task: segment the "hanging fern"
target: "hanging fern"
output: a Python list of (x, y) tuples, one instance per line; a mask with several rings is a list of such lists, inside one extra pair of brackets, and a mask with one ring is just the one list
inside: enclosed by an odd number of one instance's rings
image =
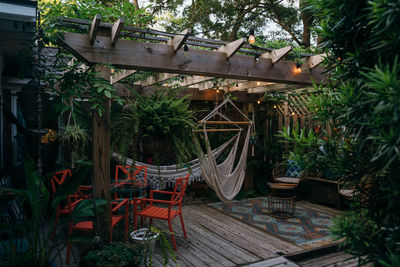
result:
[[(175, 91), (170, 91), (168, 92), (161, 92), (149, 97), (138, 97), (136, 101), (139, 120), (139, 125), (141, 136), (146, 140), (157, 140), (165, 144), (169, 144), (173, 150), (176, 158), (176, 162), (183, 163), (191, 159), (194, 153), (193, 136), (193, 128), (196, 126), (193, 111), (189, 109), (190, 101), (185, 97), (178, 97)], [(163, 155), (159, 155), (160, 160), (165, 160), (168, 155)]]
[(189, 109), (190, 101), (185, 97), (178, 97), (176, 90), (170, 90), (167, 92), (158, 91), (155, 95), (148, 97), (137, 95), (133, 103), (123, 110), (120, 114), (118, 118), (112, 126), (112, 135), (114, 150), (124, 155), (135, 157), (135, 149), (138, 135), (145, 147), (152, 147), (145, 151), (145, 152), (153, 155), (156, 163), (160, 164), (167, 161), (171, 162), (184, 163), (192, 159), (195, 151), (192, 138), (193, 136), (193, 129), (196, 125), (193, 111)]

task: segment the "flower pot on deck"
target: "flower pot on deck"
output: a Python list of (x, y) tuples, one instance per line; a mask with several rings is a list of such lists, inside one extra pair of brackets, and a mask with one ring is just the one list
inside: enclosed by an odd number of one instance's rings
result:
[(149, 257), (153, 257), (155, 248), (156, 242), (159, 236), (159, 234), (157, 233), (151, 232), (151, 230), (147, 228), (143, 228), (138, 230), (137, 230), (130, 233), (130, 236), (133, 242), (143, 247), (143, 255), (140, 266), (146, 266), (151, 262)]

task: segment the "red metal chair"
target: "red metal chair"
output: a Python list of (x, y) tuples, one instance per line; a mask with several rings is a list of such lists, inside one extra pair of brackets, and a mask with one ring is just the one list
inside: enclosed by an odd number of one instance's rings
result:
[[(113, 186), (115, 188), (121, 188), (125, 186), (132, 186), (141, 187), (143, 188), (147, 186), (147, 166), (127, 166), (117, 165), (116, 168), (115, 176), (115, 180)], [(117, 189), (114, 193), (114, 199), (118, 199), (119, 198)], [(121, 171), (126, 176), (122, 179), (118, 178)], [(138, 177), (142, 172), (143, 170), (143, 177)]]
[[(150, 222), (152, 225), (154, 219), (167, 220), (171, 234), (171, 238), (175, 252), (177, 249), (176, 243), (172, 227), (172, 220), (179, 215), (183, 231), (185, 239), (187, 236), (182, 215), (182, 202), (188, 182), (189, 178), (189, 172), (186, 177), (177, 179), (174, 188), (172, 192), (167, 191), (151, 190), (150, 193), (150, 198), (135, 198), (134, 201), (141, 201), (150, 203), (141, 210), (142, 211), (137, 211), (137, 204), (134, 205), (134, 228), (137, 229), (137, 223), (136, 216), (138, 216), (150, 218)], [(166, 194), (172, 195), (170, 201), (163, 200), (153, 199), (153, 193)], [(152, 204), (155, 203), (159, 203), (168, 204), (168, 208), (159, 207)], [(173, 209), (173, 206), (177, 206), (179, 209)]]
[[(118, 201), (122, 199), (128, 198), (130, 201), (130, 205), (139, 205), (143, 210), (144, 202), (139, 200), (134, 204), (133, 198), (141, 198), (146, 195), (147, 179), (147, 166), (128, 166), (116, 165), (115, 180), (112, 185), (114, 193), (114, 200)], [(123, 179), (119, 178), (120, 174), (124, 175)], [(140, 222), (143, 224), (143, 217)], [(133, 219), (135, 222), (135, 217)], [(124, 194), (121, 193), (124, 192)]]
[[(68, 197), (67, 198), (67, 203), (62, 207), (61, 203), (57, 206), (56, 215), (54, 223), (54, 228), (52, 236), (53, 241), (55, 236), (57, 225), (60, 215), (70, 214), (73, 209), (82, 199), (86, 197), (91, 197), (88, 195), (84, 195), (84, 191), (92, 188), (89, 186), (80, 186), (75, 194)], [(56, 172), (53, 176), (51, 180), (51, 187), (53, 196), (53, 198), (56, 193), (58, 187), (62, 185), (67, 178), (67, 177), (71, 177), (71, 171), (68, 169), (62, 171)]]
[[(112, 206), (111, 211), (111, 220), (110, 239), (112, 242), (113, 232), (113, 228), (124, 218), (125, 224), (125, 233), (124, 237), (126, 241), (128, 237), (129, 209), (129, 199), (126, 199), (120, 202), (112, 202)], [(68, 235), (71, 235), (74, 230), (76, 230), (88, 232), (93, 230), (93, 221), (80, 221), (75, 223), (70, 221), (69, 226)], [(67, 247), (66, 264), (69, 265), (71, 247), (71, 243), (68, 241)], [(118, 214), (116, 213), (124, 204), (125, 206), (124, 214)], [(75, 195), (78, 197), (80, 195)]]

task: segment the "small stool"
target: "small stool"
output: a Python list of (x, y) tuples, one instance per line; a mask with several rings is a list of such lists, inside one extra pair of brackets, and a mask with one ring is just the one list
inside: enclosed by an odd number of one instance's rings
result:
[(271, 189), (275, 191), (275, 192), (268, 195), (268, 214), (273, 217), (283, 219), (294, 217), (296, 204), (295, 200), (296, 196), (291, 193), (287, 193), (287, 191), (292, 191), (296, 188), (297, 184), (273, 183), (268, 183)]

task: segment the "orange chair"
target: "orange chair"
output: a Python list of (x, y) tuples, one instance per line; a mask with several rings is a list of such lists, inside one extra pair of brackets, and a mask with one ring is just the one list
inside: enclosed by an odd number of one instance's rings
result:
[[(70, 214), (73, 209), (82, 199), (82, 197), (79, 197), (75, 195), (68, 196), (67, 198), (67, 202), (66, 204), (62, 209), (60, 204), (57, 206), (56, 215), (54, 223), (54, 228), (52, 236), (52, 240), (54, 240), (56, 231), (57, 225), (60, 215)], [(71, 177), (71, 171), (68, 169), (62, 171), (56, 172), (53, 176), (51, 180), (51, 187), (53, 196), (53, 198), (56, 193), (58, 187), (65, 181), (67, 177)], [(83, 188), (78, 188), (77, 192), (81, 195), (81, 193), (83, 197), (83, 193), (82, 191), (86, 190), (86, 187), (81, 187)]]
[[(147, 181), (147, 166), (128, 166), (116, 165), (115, 180), (112, 185), (114, 193), (114, 200), (118, 201), (125, 198), (128, 192), (131, 206), (132, 205), (140, 205), (143, 210), (144, 202), (139, 200), (135, 204), (132, 198), (140, 198), (144, 197), (146, 193)], [(119, 179), (121, 172), (126, 176), (122, 179)], [(134, 188), (139, 189), (135, 192), (131, 191)], [(122, 196), (121, 192), (125, 192), (124, 196)], [(140, 222), (143, 224), (143, 217)], [(135, 217), (132, 219), (135, 220)]]
[[(134, 207), (134, 228), (137, 229), (137, 223), (136, 216), (138, 216), (150, 218), (150, 222), (152, 225), (154, 219), (158, 219), (167, 220), (171, 234), (171, 238), (175, 252), (177, 249), (176, 243), (172, 227), (172, 220), (179, 215), (183, 231), (185, 239), (187, 236), (182, 215), (182, 202), (188, 182), (189, 178), (189, 172), (186, 177), (177, 179), (174, 188), (172, 192), (166, 191), (150, 190), (150, 198), (135, 198), (134, 201), (141, 201), (150, 203), (141, 210), (142, 211), (137, 211), (137, 206), (135, 202)], [(170, 201), (163, 200), (153, 199), (153, 193), (168, 194), (172, 195)], [(153, 205), (155, 203), (161, 203), (168, 204), (168, 208), (164, 208)], [(173, 206), (178, 206), (178, 209), (173, 209)]]
[[(124, 237), (126, 241), (128, 237), (129, 209), (129, 199), (126, 199), (120, 202), (112, 202), (111, 206), (116, 205), (111, 208), (111, 220), (110, 239), (112, 242), (113, 233), (113, 229), (123, 218), (125, 222), (125, 233)], [(93, 230), (93, 221), (80, 221), (76, 223), (70, 221), (69, 226), (68, 235), (71, 235), (74, 230), (76, 230), (88, 232)], [(71, 247), (71, 243), (69, 241), (67, 247), (66, 264), (69, 265)], [(124, 204), (125, 206), (124, 214), (115, 214)], [(74, 196), (79, 197), (79, 194)]]
[[(127, 185), (132, 185), (134, 186), (143, 188), (147, 186), (147, 166), (127, 166), (117, 165), (116, 167), (115, 178), (114, 184), (112, 186), (115, 188), (122, 188)], [(124, 179), (119, 179), (119, 175), (121, 171), (122, 171), (125, 176)], [(115, 190), (114, 195), (114, 199), (119, 199), (117, 190)], [(140, 177), (136, 177), (143, 171), (144, 172), (143, 177), (139, 178)]]

